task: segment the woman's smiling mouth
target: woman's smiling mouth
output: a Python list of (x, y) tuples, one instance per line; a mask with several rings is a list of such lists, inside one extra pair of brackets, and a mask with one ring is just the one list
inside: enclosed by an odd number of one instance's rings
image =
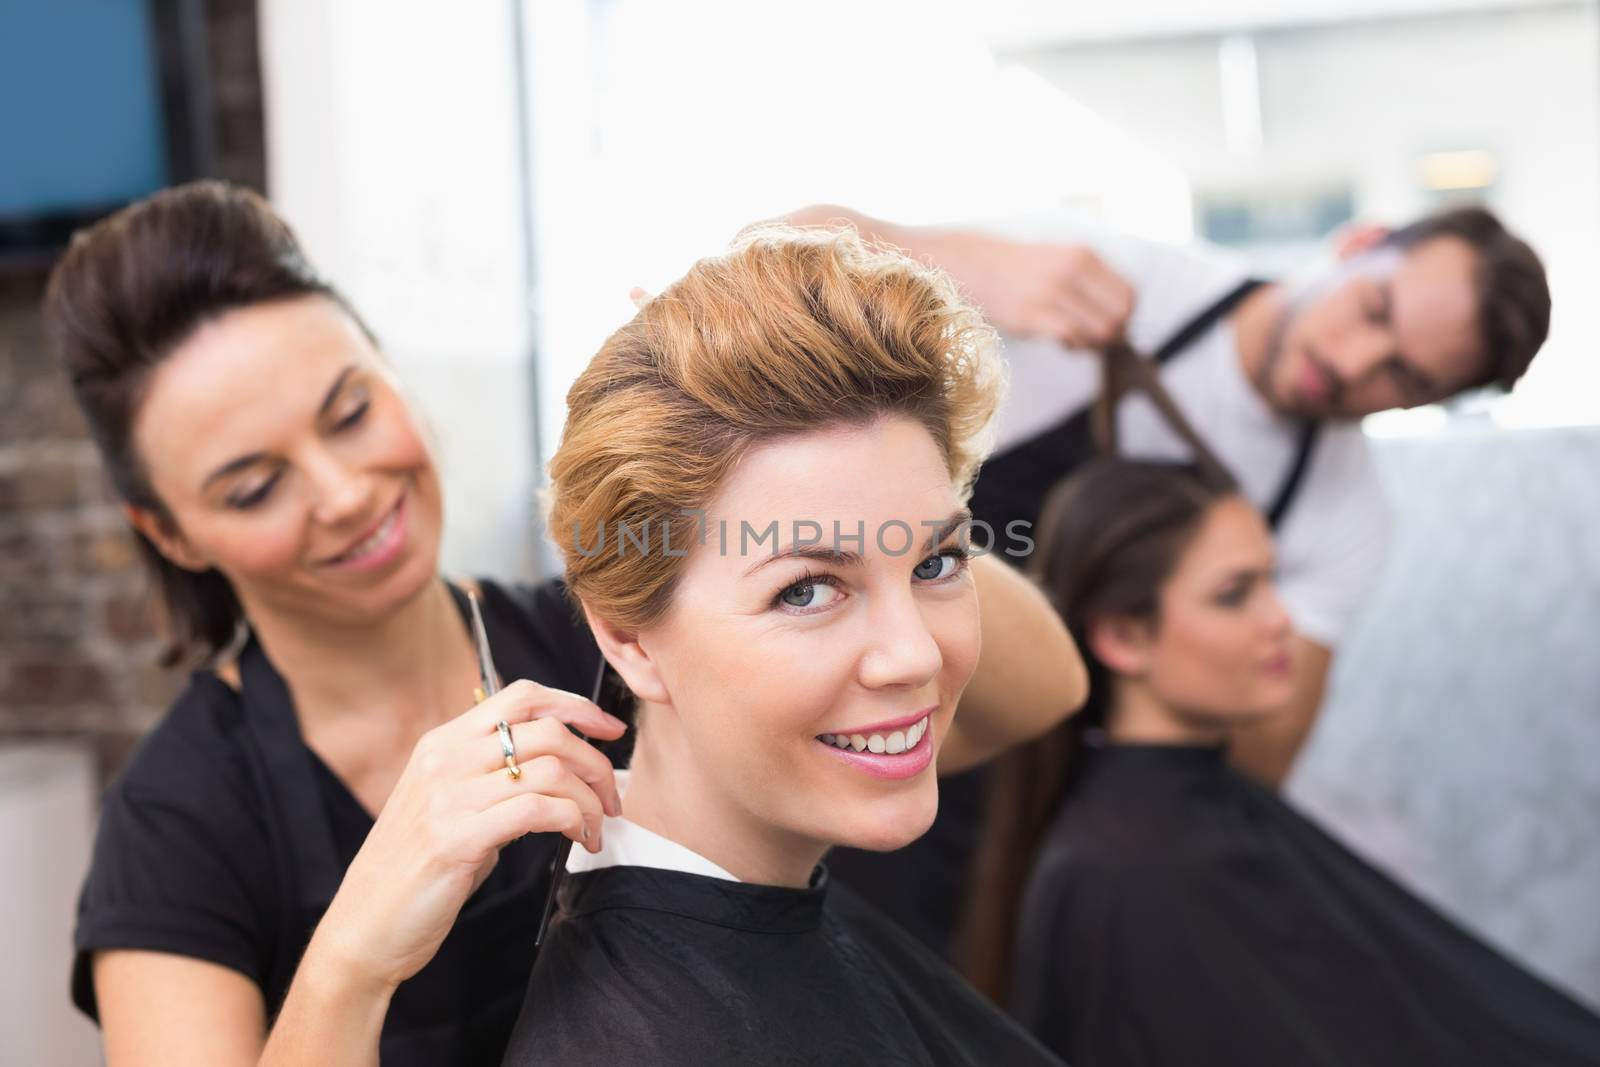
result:
[(374, 528), (344, 552), (325, 561), (323, 565), (331, 568), (353, 570), (370, 570), (385, 565), (399, 554), (406, 542), (405, 506), (407, 493), (402, 492), (396, 503)]
[(832, 732), (818, 735), (816, 739), (828, 752), (849, 766), (880, 778), (898, 779), (911, 777), (925, 770), (932, 762), (931, 716), (936, 706), (910, 717), (846, 732)]

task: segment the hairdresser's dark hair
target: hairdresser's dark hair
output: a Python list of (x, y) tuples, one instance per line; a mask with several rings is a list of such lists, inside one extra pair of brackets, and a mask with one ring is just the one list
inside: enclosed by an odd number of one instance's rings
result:
[(1071, 788), (1089, 732), (1106, 726), (1112, 674), (1094, 655), (1088, 637), (1094, 623), (1112, 616), (1157, 620), (1160, 592), (1214, 504), (1237, 491), (1221, 471), (1187, 465), (1104, 458), (1092, 461), (1052, 490), (1041, 512), (1037, 552), (1030, 561), (1030, 571), (1063, 618), (1082, 653), (1089, 671), (1090, 693), (1084, 708), (1041, 738), (1011, 751), (996, 762), (962, 941), (962, 966), (975, 986), (1001, 1004), (1008, 994), (1017, 918), (1026, 882), (1045, 832)]
[(1487, 361), (1482, 375), (1467, 388), (1496, 384), (1508, 390), (1521, 378), (1548, 336), (1551, 313), (1551, 298), (1544, 267), (1530, 245), (1507, 230), (1494, 214), (1480, 206), (1465, 206), (1430, 215), (1390, 233), (1380, 245), (1407, 250), (1437, 238), (1454, 237), (1467, 243), (1476, 253), (1475, 282), (1479, 336)]
[[(203, 180), (158, 192), (77, 233), (51, 276), (43, 307), (46, 336), (67, 373), (115, 491), (128, 503), (172, 522), (133, 448), (132, 429), (153, 370), (202, 325), (233, 309), (316, 294), (335, 301), (360, 324), (343, 299), (312, 269), (290, 229), (256, 192), (226, 183)], [(140, 553), (153, 576), (163, 605), (169, 642), (162, 661), (168, 666), (196, 656), (213, 656), (228, 646), (243, 615), (231, 585), (219, 571), (192, 572), (167, 560), (146, 537), (136, 532)]]

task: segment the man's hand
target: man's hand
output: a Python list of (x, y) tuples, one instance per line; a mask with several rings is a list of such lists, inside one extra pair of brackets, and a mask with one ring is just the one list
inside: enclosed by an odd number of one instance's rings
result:
[(1288, 777), (1317, 720), (1331, 668), (1332, 650), (1303, 636), (1296, 636), (1293, 643), (1294, 690), (1287, 705), (1268, 717), (1235, 730), (1229, 746), (1229, 761), (1236, 768), (1272, 789), (1280, 789)]
[(1132, 313), (1135, 296), (1133, 288), (1088, 247), (1070, 244), (1017, 242), (973, 231), (898, 226), (834, 204), (816, 204), (790, 213), (783, 220), (801, 226), (852, 225), (868, 240), (888, 242), (951, 274), (996, 327), (1015, 336), (1051, 338), (1070, 348), (1099, 349), (1122, 337)]
[(932, 242), (928, 250), (935, 264), (951, 272), (996, 326), (1012, 335), (1051, 338), (1069, 348), (1100, 349), (1123, 336), (1134, 307), (1135, 290), (1091, 249), (1077, 245), (1016, 242), (973, 232), (952, 232)]

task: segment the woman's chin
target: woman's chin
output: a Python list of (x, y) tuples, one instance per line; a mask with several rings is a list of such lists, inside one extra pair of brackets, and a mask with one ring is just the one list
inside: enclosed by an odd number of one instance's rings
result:
[(384, 618), (407, 605), (426, 592), (438, 577), (438, 543), (434, 541), (412, 547), (411, 553), (387, 580), (373, 590), (368, 609), (379, 619)]
[(836, 838), (835, 845), (868, 851), (887, 852), (905, 847), (924, 835), (932, 825), (937, 812), (937, 787), (929, 787), (892, 802), (881, 801), (868, 806), (847, 828), (847, 834)]
[(374, 625), (392, 617), (422, 596), (438, 578), (436, 553), (424, 553), (408, 559), (381, 583), (355, 597), (344, 596), (342, 606), (349, 612), (358, 615), (363, 622)]

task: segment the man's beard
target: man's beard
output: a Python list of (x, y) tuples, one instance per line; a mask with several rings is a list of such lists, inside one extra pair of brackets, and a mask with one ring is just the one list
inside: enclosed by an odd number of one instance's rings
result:
[[(1293, 322), (1316, 294), (1315, 289), (1298, 295), (1289, 294), (1283, 309), (1273, 322), (1266, 344), (1266, 350), (1253, 384), (1272, 410), (1288, 419), (1315, 420), (1339, 416), (1343, 385), (1336, 380), (1329, 380), (1330, 390), (1323, 405), (1307, 410), (1297, 392), (1290, 388), (1287, 397), (1277, 384), (1277, 378), (1289, 355), (1286, 339)], [(1312, 357), (1302, 348), (1302, 357), (1308, 359)]]

